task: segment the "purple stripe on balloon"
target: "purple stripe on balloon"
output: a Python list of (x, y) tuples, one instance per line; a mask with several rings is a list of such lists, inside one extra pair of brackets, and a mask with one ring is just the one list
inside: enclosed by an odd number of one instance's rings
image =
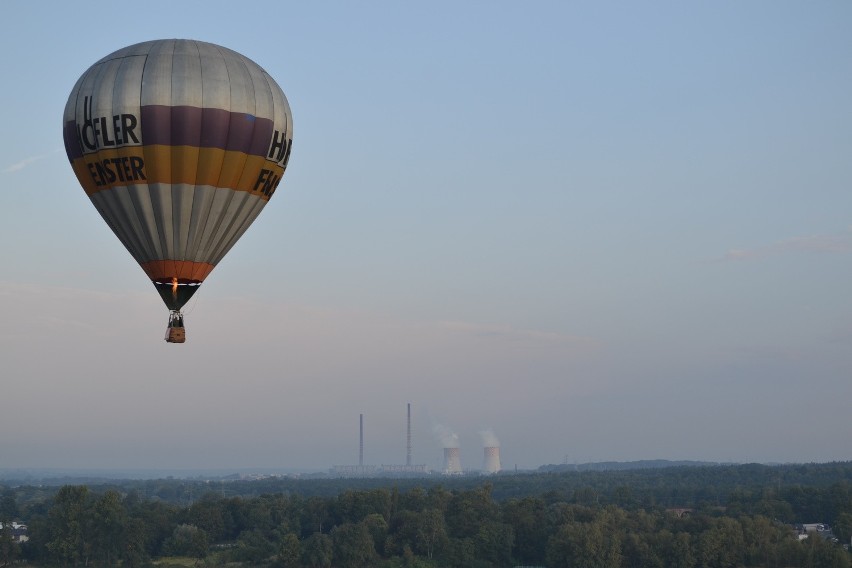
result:
[(232, 112), (216, 109), (185, 106), (147, 105), (141, 107), (141, 121), (142, 143), (148, 145), (188, 146), (210, 148), (217, 148), (265, 157), (272, 138), (273, 124), (272, 119), (258, 118), (249, 114)]
[(273, 133), (273, 124), (272, 120), (266, 119), (260, 119), (252, 117), (254, 125), (251, 142), (247, 154), (254, 155), (266, 156), (267, 152), (269, 148)]
[(208, 147), (225, 148), (227, 145), (229, 131), (228, 127), (230, 112), (220, 109), (206, 108), (202, 110), (201, 132), (200, 147)]
[(72, 120), (66, 122), (63, 128), (63, 138), (66, 151), (69, 161), (72, 161), (83, 156), (82, 150), (78, 136), (77, 130), (76, 121)]

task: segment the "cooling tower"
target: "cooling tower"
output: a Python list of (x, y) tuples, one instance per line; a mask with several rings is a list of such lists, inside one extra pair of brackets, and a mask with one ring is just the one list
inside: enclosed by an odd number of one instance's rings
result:
[(444, 474), (461, 474), (462, 472), (460, 461), (460, 449), (457, 447), (444, 448)]
[(483, 470), (487, 473), (497, 473), (501, 471), (500, 454), (499, 447), (484, 447), (484, 461)]

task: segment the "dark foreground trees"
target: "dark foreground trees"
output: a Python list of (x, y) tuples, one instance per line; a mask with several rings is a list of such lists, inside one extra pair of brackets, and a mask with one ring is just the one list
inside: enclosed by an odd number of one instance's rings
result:
[[(777, 568), (793, 566), (849, 568), (851, 555), (838, 544), (815, 535), (801, 541), (792, 531), (791, 521), (833, 522), (837, 536), (846, 538), (852, 527), (852, 488), (846, 478), (826, 486), (780, 488), (771, 479), (764, 489), (736, 490), (713, 504), (686, 500), (690, 510), (682, 516), (662, 506), (641, 506), (640, 500), (649, 499), (646, 489), (619, 484), (583, 488), (572, 492), (550, 490), (496, 500), (492, 484), (483, 482), (473, 488), (449, 490), (439, 486), (401, 491), (390, 487), (343, 491), (334, 496), (305, 498), (296, 493), (226, 498), (212, 491), (189, 505), (171, 505), (112, 488), (97, 492), (85, 486), (64, 486), (45, 502), (5, 503), (4, 507), (28, 517), (31, 540), (16, 550), (0, 533), (0, 567), (20, 557), (40, 566), (105, 566), (142, 567), (163, 556), (195, 557), (200, 565), (233, 563), (274, 568), (419, 567), (479, 568), (523, 565), (607, 568), (718, 568), (739, 566)], [(663, 492), (672, 492), (661, 472)]]

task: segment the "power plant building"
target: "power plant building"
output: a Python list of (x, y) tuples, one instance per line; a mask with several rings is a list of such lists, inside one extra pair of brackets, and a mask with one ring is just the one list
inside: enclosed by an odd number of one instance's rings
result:
[(330, 471), (331, 475), (339, 477), (367, 477), (390, 476), (425, 475), (431, 473), (425, 464), (412, 464), (411, 425), (411, 407), (410, 402), (407, 406), (407, 436), (406, 461), (404, 465), (385, 464), (378, 466), (364, 464), (364, 416), (360, 413), (359, 420), (360, 433), (359, 442), (359, 462), (358, 466), (350, 465), (334, 465)]
[[(368, 465), (364, 463), (364, 414), (359, 414), (359, 452), (357, 465), (334, 465), (330, 470), (331, 475), (337, 477), (382, 477), (419, 476), (428, 475), (433, 472), (424, 464), (412, 464), (412, 453), (411, 405), (409, 402), (407, 410), (406, 455), (405, 464), (396, 464)], [(460, 449), (458, 445), (458, 435), (451, 433), (442, 440), (444, 446), (443, 451), (443, 466), (441, 473), (445, 475), (461, 475), (465, 473), (461, 466)], [(489, 430), (483, 433), (484, 451), (482, 473), (487, 474), (496, 474), (502, 470), (499, 442)]]

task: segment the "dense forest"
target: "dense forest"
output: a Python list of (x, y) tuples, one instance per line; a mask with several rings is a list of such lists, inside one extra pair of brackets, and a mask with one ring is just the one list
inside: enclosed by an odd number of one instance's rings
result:
[[(852, 462), (826, 464), (786, 465), (691, 466), (613, 471), (578, 471), (556, 467), (534, 473), (473, 477), (430, 477), (406, 479), (297, 479), (272, 477), (259, 480), (158, 480), (96, 481), (60, 485), (7, 483), (0, 487), (0, 567), (26, 562), (30, 566), (84, 566), (211, 565), (289, 567), (505, 567), (520, 566), (573, 567), (850, 567), (849, 543), (852, 538)], [(10, 531), (12, 521), (27, 524), (29, 541), (16, 543)], [(818, 522), (831, 529), (799, 537), (794, 526)]]

